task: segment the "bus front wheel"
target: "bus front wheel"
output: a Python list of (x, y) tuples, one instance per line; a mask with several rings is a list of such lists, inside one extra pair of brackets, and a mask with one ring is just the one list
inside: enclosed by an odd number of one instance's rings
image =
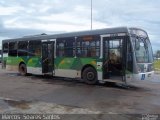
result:
[(82, 74), (83, 80), (86, 82), (84, 83), (91, 84), (96, 84), (97, 82), (97, 73), (95, 69), (91, 67), (87, 67), (86, 70), (85, 68)]
[(20, 74), (24, 76), (28, 75), (27, 74), (27, 69), (25, 64), (20, 64), (19, 69)]

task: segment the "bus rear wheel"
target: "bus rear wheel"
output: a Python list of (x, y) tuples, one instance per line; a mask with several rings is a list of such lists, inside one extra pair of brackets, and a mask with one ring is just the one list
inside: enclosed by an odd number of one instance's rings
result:
[(26, 76), (27, 74), (27, 69), (25, 64), (20, 64), (19, 69), (19, 71), (22, 76)]
[(86, 82), (84, 83), (91, 84), (96, 84), (97, 82), (97, 73), (95, 69), (91, 67), (87, 67), (86, 70), (85, 68), (82, 74), (83, 80)]

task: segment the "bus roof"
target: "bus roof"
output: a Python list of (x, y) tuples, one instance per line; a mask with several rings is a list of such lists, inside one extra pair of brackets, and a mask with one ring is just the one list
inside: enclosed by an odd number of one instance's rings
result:
[(128, 28), (126, 27), (117, 27), (115, 28), (109, 28), (94, 30), (82, 31), (78, 32), (74, 32), (59, 34), (48, 35), (44, 34), (38, 35), (27, 36), (19, 38), (12, 39), (8, 39), (1, 41), (4, 43), (9, 42), (20, 41), (35, 40), (40, 40), (53, 39), (62, 38), (69, 37), (73, 37), (73, 36), (75, 37), (87, 35), (102, 35), (106, 34), (119, 33), (128, 33)]

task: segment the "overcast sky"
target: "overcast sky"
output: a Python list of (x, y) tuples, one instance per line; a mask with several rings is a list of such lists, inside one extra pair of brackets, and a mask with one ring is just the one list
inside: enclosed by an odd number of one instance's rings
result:
[[(12, 38), (19, 37), (26, 35), (30, 35), (44, 33), (58, 33), (74, 31), (89, 30), (90, 28), (90, 0), (0, 0), (0, 40), (8, 38)], [(93, 29), (106, 28), (122, 26), (135, 27), (139, 27), (147, 31), (149, 35), (154, 51), (160, 48), (160, 0), (93, 0)]]

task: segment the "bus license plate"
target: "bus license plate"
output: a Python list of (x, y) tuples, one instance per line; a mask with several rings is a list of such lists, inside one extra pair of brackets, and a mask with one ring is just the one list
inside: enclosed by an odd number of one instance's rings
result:
[(142, 74), (141, 80), (145, 80), (145, 74)]

